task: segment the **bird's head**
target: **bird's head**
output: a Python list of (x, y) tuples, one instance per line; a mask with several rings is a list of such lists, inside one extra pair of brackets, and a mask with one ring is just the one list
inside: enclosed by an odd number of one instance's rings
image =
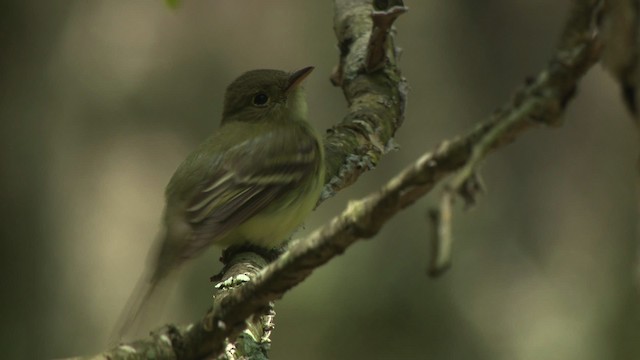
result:
[(307, 120), (307, 106), (303, 88), (299, 86), (315, 67), (306, 67), (290, 73), (284, 71), (267, 69), (253, 70), (245, 73), (232, 82), (227, 89), (225, 95), (222, 124), (232, 121), (258, 122), (262, 121), (295, 120)]

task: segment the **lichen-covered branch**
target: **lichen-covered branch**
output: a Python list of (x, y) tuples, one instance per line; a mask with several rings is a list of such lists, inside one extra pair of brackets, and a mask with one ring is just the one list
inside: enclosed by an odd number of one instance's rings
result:
[[(163, 328), (150, 339), (123, 346), (101, 355), (94, 359), (146, 359), (150, 356), (166, 359), (193, 359), (212, 358), (224, 351), (226, 339), (234, 339), (245, 327), (245, 321), (250, 315), (263, 313), (269, 302), (281, 298), (287, 291), (306, 279), (312, 271), (341, 253), (358, 240), (373, 237), (389, 219), (427, 193), (444, 177), (460, 169), (472, 159), (475, 147), (481, 143), (488, 147), (482, 156), (511, 142), (525, 130), (539, 124), (556, 124), (568, 102), (573, 96), (577, 82), (598, 59), (601, 49), (594, 22), (598, 9), (596, 0), (575, 0), (556, 54), (547, 67), (534, 79), (530, 81), (502, 108), (468, 134), (442, 143), (435, 151), (425, 154), (392, 179), (378, 191), (358, 201), (352, 201), (344, 212), (306, 238), (293, 243), (284, 254), (257, 273), (253, 279), (243, 285), (230, 289), (203, 321), (182, 327), (170, 326)], [(360, 174), (376, 164), (380, 156), (390, 148), (391, 137), (401, 123), (404, 107), (405, 85), (392, 59), (379, 71), (367, 75), (362, 63), (369, 45), (368, 36), (372, 27), (371, 8), (362, 1), (337, 1), (335, 22), (341, 50), (341, 64), (333, 75), (334, 81), (342, 85), (349, 103), (349, 113), (341, 123), (333, 128), (326, 137), (328, 157), (328, 182), (324, 199), (353, 182)], [(492, 133), (490, 142), (485, 138)]]
[[(332, 76), (333, 83), (341, 86), (349, 106), (347, 114), (340, 123), (329, 129), (324, 139), (327, 165), (327, 184), (321, 196), (322, 201), (332, 196), (338, 191), (354, 183), (360, 174), (374, 168), (382, 155), (395, 148), (392, 140), (396, 130), (402, 125), (406, 100), (407, 86), (396, 64), (397, 60), (396, 51), (390, 31), (392, 22), (407, 9), (399, 2), (387, 3), (389, 8), (374, 8), (369, 0), (335, 0), (334, 28), (338, 41), (340, 52), (340, 61)], [(375, 63), (368, 64), (367, 60), (374, 51), (377, 55), (373, 56)], [(379, 54), (385, 54), (382, 61)]]

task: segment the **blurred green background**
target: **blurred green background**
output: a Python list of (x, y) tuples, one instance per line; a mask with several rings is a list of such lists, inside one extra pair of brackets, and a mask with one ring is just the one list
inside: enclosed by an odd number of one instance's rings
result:
[[(318, 128), (327, 128), (344, 116), (345, 104), (340, 90), (331, 86), (327, 76), (338, 60), (329, 1), (184, 1), (176, 12), (160, 1), (3, 1), (0, 14), (0, 124), (2, 171), (2, 358), (37, 359), (94, 353), (104, 349), (108, 334), (143, 267), (146, 252), (159, 229), (163, 188), (181, 159), (219, 123), (223, 88), (241, 72), (256, 68), (296, 69), (311, 64), (317, 69), (306, 83), (312, 120)], [(640, 359), (640, 309), (634, 275), (637, 246), (634, 173), (639, 150), (634, 128), (621, 103), (617, 86), (598, 66), (585, 77), (560, 129), (535, 129), (489, 158), (482, 172), (489, 192), (471, 212), (456, 211), (454, 266), (441, 279), (431, 280), (425, 274), (429, 254), (427, 208), (437, 202), (438, 190), (392, 220), (373, 241), (360, 243), (322, 268), (279, 301), (271, 356), (275, 359)], [(315, 211), (302, 234), (323, 224), (345, 206), (346, 202), (376, 189), (399, 170), (444, 139), (463, 133), (506, 101), (527, 75), (535, 75), (551, 56), (569, 4), (551, 0), (409, 1), (410, 12), (398, 21), (397, 44), (404, 49), (400, 65), (411, 86), (406, 122), (396, 135), (401, 150), (385, 157), (379, 167)], [(219, 269), (217, 248), (184, 269), (163, 321), (184, 322), (198, 319), (207, 307), (213, 290), (207, 279)]]

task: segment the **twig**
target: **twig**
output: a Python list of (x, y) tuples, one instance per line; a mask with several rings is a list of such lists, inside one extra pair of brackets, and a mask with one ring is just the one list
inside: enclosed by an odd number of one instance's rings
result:
[(431, 260), (429, 265), (428, 274), (432, 277), (437, 277), (446, 271), (451, 265), (451, 257), (453, 239), (452, 238), (452, 212), (453, 197), (449, 191), (446, 191), (441, 198), (441, 202), (438, 209), (431, 209), (429, 212), (429, 217), (431, 224), (432, 231), (431, 238), (432, 247)]
[[(450, 213), (451, 202), (456, 195), (463, 199), (467, 207), (475, 204), (477, 196), (484, 188), (477, 172), (481, 163), (490, 151), (505, 143), (511, 142), (517, 134), (530, 127), (539, 124), (557, 126), (568, 103), (575, 96), (577, 80), (598, 57), (602, 51), (602, 46), (598, 39), (597, 19), (601, 16), (602, 2), (597, 0), (581, 1), (574, 0), (574, 5), (566, 24), (555, 55), (545, 71), (541, 72), (535, 79), (528, 79), (523, 87), (516, 93), (511, 102), (499, 110), (489, 122), (493, 124), (478, 138), (471, 148), (471, 155), (462, 168), (453, 178), (445, 189), (439, 213)], [(447, 239), (435, 238), (435, 241), (447, 241), (448, 244), (433, 245), (437, 249), (451, 247), (451, 234)], [(450, 220), (437, 226), (448, 226)], [(431, 269), (439, 274), (441, 270)], [(443, 255), (436, 252), (435, 257)], [(449, 265), (450, 260), (444, 262)]]
[(402, 5), (381, 9), (380, 11), (373, 11), (372, 18), (374, 26), (370, 36), (369, 41), (366, 61), (365, 62), (365, 68), (368, 73), (374, 72), (380, 69), (384, 66), (384, 63), (389, 56), (386, 53), (386, 51), (396, 51), (392, 46), (390, 49), (385, 45), (389, 39), (389, 35), (392, 29), (392, 25), (399, 16), (408, 11), (408, 9)]

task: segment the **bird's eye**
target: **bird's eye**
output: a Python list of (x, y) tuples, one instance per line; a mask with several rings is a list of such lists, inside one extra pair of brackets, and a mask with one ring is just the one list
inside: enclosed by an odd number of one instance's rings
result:
[(253, 104), (257, 106), (266, 106), (267, 102), (268, 104), (269, 99), (268, 95), (267, 95), (263, 93), (257, 93), (253, 98)]

